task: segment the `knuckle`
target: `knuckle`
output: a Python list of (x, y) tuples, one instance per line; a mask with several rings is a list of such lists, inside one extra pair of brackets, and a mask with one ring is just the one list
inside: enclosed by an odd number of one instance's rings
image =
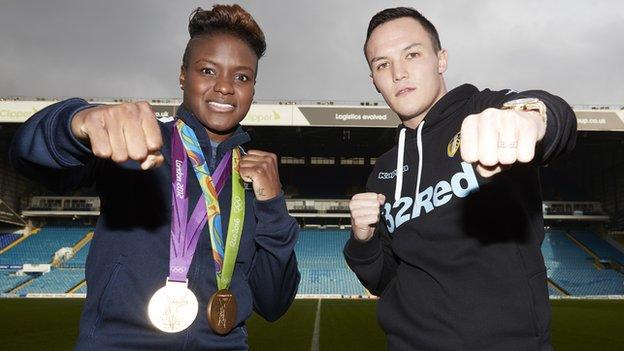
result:
[(111, 154), (109, 150), (103, 150), (99, 148), (93, 148), (92, 151), (96, 157), (101, 158), (110, 158)]
[(114, 162), (119, 163), (120, 163), (124, 162), (128, 160), (128, 158), (127, 154), (123, 154), (115, 153), (111, 158)]

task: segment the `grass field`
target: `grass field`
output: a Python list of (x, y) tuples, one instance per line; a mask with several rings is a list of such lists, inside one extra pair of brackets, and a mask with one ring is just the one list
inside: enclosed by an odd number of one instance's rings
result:
[[(77, 335), (78, 320), (83, 301), (79, 299), (0, 299), (0, 350), (70, 350)], [(553, 343), (556, 350), (603, 351), (615, 351), (624, 350), (624, 300), (552, 300), (553, 316), (552, 331)], [(317, 340), (320, 351), (385, 350), (385, 338), (377, 324), (375, 314), (375, 301), (365, 300), (322, 300)], [(275, 323), (269, 323), (254, 315), (248, 323), (250, 350), (294, 351), (311, 350), (319, 300), (296, 300), (287, 314)]]

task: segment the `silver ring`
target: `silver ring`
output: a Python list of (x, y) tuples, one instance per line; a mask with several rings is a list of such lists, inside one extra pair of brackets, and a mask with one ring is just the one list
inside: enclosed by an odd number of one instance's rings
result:
[(507, 149), (513, 149), (517, 148), (517, 142), (515, 141), (511, 142), (499, 141), (498, 144), (498, 148)]

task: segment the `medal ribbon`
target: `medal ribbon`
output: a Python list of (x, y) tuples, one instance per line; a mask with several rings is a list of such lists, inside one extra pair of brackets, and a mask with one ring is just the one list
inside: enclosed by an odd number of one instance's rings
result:
[[(187, 179), (187, 157), (184, 151), (184, 147), (177, 132), (173, 131), (172, 136), (172, 162), (171, 166), (172, 182), (172, 220), (170, 242), (169, 280), (186, 283), (187, 274), (195, 251), (199, 236), (207, 220), (206, 203), (202, 194), (199, 199), (189, 220), (186, 222), (188, 212)], [(219, 164), (215, 172), (218, 192), (222, 190), (229, 173), (228, 167), (231, 163), (228, 153)]]
[[(178, 118), (175, 125), (179, 135), (179, 139), (183, 145), (187, 155), (190, 160), (202, 190), (209, 229), (218, 290), (229, 288), (239, 247), (243, 226), (245, 207), (245, 197), (243, 183), (240, 174), (240, 151), (237, 147), (227, 153), (215, 171), (215, 176), (219, 175), (219, 177), (212, 178), (204, 156), (194, 131)], [(231, 152), (231, 169), (232, 191), (231, 207), (226, 244), (224, 241), (218, 196), (215, 184), (223, 186), (225, 182), (223, 175), (226, 167), (219, 171), (224, 159), (230, 161)]]

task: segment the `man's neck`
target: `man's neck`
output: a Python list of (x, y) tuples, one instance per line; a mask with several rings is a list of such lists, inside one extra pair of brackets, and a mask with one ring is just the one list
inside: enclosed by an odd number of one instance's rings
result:
[(438, 95), (431, 105), (424, 111), (420, 114), (408, 120), (403, 122), (403, 124), (407, 127), (411, 129), (416, 129), (418, 126), (425, 118), (431, 109), (447, 92), (444, 81), (443, 81), (439, 92)]

